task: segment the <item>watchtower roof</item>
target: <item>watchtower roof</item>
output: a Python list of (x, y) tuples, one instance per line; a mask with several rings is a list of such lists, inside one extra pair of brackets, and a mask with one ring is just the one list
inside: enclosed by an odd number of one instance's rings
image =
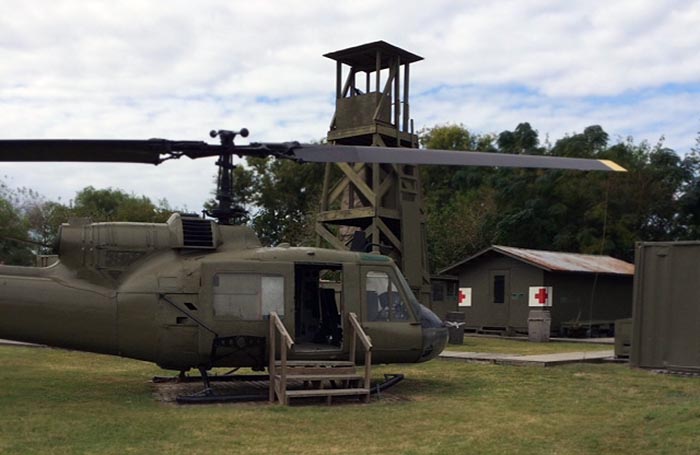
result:
[(402, 64), (408, 64), (422, 60), (424, 58), (383, 41), (377, 41), (325, 54), (324, 57), (335, 60), (348, 65), (360, 71), (372, 71), (376, 70), (376, 59), (377, 51), (381, 52), (381, 69), (389, 68), (392, 64), (392, 57), (399, 56)]

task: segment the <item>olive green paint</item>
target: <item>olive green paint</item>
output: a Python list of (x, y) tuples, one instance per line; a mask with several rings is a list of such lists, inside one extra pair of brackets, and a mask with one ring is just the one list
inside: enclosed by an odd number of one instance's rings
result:
[[(435, 357), (442, 351), (448, 334), (444, 328), (425, 328), (422, 310), (391, 259), (377, 255), (313, 248), (263, 248), (250, 228), (243, 226), (223, 226), (207, 220), (190, 218), (183, 224), (183, 217), (176, 213), (165, 223), (88, 223), (78, 219), (62, 226), (59, 261), (48, 267), (0, 266), (0, 338), (121, 356), (153, 362), (167, 369), (184, 370), (194, 367), (251, 367), (262, 370), (267, 364), (267, 341), (269, 325), (264, 314), (252, 319), (215, 313), (213, 284), (218, 274), (251, 274), (251, 280), (266, 276), (283, 278), (283, 320), (290, 335), (295, 336), (295, 308), (299, 303), (295, 294), (296, 268), (312, 267), (342, 270), (342, 284), (327, 283), (327, 287), (341, 293), (343, 301), (337, 302), (343, 333), (349, 333), (347, 314), (354, 311), (369, 331), (374, 347), (373, 363), (418, 362)], [(365, 320), (367, 315), (362, 271), (370, 269), (386, 273), (397, 283), (397, 289), (408, 304), (409, 319), (401, 322), (373, 322)], [(321, 350), (290, 352), (290, 359), (318, 360), (347, 359), (349, 343), (345, 340), (337, 345), (328, 345)], [(189, 223), (210, 229), (210, 242), (192, 246), (193, 239), (185, 226)]]

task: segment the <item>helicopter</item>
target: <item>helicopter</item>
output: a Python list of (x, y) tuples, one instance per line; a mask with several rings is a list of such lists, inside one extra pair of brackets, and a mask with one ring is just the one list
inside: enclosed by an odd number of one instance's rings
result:
[(174, 213), (166, 223), (92, 222), (74, 218), (61, 226), (58, 241), (58, 262), (48, 267), (0, 266), (0, 338), (150, 361), (165, 369), (183, 372), (199, 368), (206, 385), (206, 372), (216, 367), (270, 369), (272, 319), (277, 317), (295, 343), (288, 357), (293, 361), (342, 360), (364, 355), (348, 337), (354, 317), (372, 344), (371, 363), (418, 363), (435, 358), (445, 348), (448, 336), (446, 326), (432, 311), (420, 304), (393, 260), (381, 254), (290, 246), (263, 247), (251, 227), (235, 223), (246, 211), (233, 202), (232, 185), (233, 156), (271, 157), (299, 162), (352, 162), (546, 168), (609, 171), (625, 171), (611, 161), (543, 156), (325, 144), (302, 144), (298, 142), (234, 144), (236, 136), (248, 137), (248, 131), (213, 130), (210, 137), (219, 137), (219, 145), (200, 141), (144, 140), (0, 140), (0, 161), (35, 161), (127, 162), (158, 165), (173, 159), (218, 157), (217, 206), (204, 216)]

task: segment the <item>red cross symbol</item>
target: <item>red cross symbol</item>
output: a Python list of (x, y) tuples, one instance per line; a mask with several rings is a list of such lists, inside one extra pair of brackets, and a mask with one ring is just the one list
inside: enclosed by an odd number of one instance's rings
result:
[(466, 296), (462, 291), (460, 288), (458, 296), (458, 303), (462, 303), (465, 300)]
[(543, 305), (547, 302), (548, 296), (547, 292), (545, 288), (540, 288), (538, 292), (536, 293), (534, 297), (538, 300), (539, 303)]

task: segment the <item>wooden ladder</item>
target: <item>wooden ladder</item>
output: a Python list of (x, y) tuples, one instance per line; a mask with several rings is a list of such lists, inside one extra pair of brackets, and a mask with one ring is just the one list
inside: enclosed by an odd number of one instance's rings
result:
[[(270, 345), (269, 368), (270, 378), (269, 401), (273, 402), (277, 399), (281, 405), (288, 405), (290, 398), (315, 397), (325, 398), (327, 404), (331, 405), (333, 397), (342, 396), (357, 396), (369, 403), (370, 393), (371, 365), (371, 356), (372, 344), (370, 338), (366, 335), (354, 313), (348, 313), (352, 334), (350, 346), (350, 357), (349, 361), (325, 360), (287, 360), (289, 350), (293, 349), (294, 342), (276, 313), (270, 312)], [(358, 373), (356, 362), (356, 341), (358, 337), (365, 348), (365, 362), (363, 374)], [(288, 390), (288, 381), (303, 382), (303, 389)], [(277, 340), (278, 335), (280, 339), (280, 360), (276, 360)]]

